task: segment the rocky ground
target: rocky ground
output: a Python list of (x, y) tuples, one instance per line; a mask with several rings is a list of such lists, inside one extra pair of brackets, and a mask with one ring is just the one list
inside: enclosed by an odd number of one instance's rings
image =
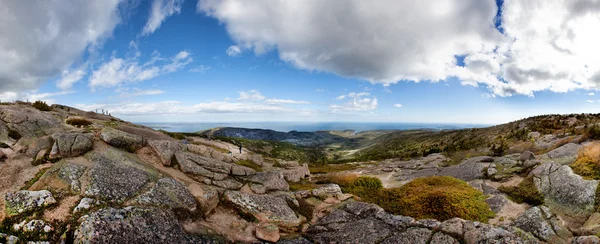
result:
[[(229, 243), (462, 243), (600, 243), (600, 238), (593, 235), (600, 232), (600, 214), (595, 210), (597, 181), (584, 179), (573, 172), (568, 165), (574, 162), (582, 145), (570, 142), (553, 149), (559, 139), (548, 135), (531, 134), (538, 146), (553, 150), (537, 155), (527, 151), (500, 157), (472, 157), (456, 164), (441, 154), (431, 154), (420, 159), (361, 163), (358, 169), (346, 172), (379, 177), (387, 188), (400, 186), (415, 178), (435, 175), (450, 176), (466, 181), (487, 196), (487, 202), (496, 215), (488, 224), (455, 218), (441, 222), (433, 219), (415, 219), (388, 213), (376, 205), (360, 202), (357, 197), (345, 193), (335, 184), (316, 184), (309, 190), (290, 191), (290, 184), (311, 180), (308, 165), (288, 161), (268, 159), (245, 149), (240, 153), (237, 146), (225, 142), (189, 136), (185, 141), (177, 140), (151, 129), (131, 124), (112, 117), (58, 105), (53, 106), (53, 111), (42, 112), (26, 104), (0, 105), (0, 196), (0, 241), (8, 243)], [(537, 190), (543, 195), (545, 205), (537, 206), (514, 202), (498, 190), (501, 186), (513, 186), (530, 176)], [(90, 125), (72, 126), (73, 119), (88, 120)]]

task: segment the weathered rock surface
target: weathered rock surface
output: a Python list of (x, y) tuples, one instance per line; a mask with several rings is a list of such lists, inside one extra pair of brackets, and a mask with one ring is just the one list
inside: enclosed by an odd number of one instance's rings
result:
[(114, 147), (119, 148), (126, 151), (133, 152), (147, 145), (147, 140), (143, 137), (107, 127), (102, 129), (102, 130), (100, 135), (101, 139), (110, 145)]
[(197, 201), (200, 212), (205, 215), (212, 211), (212, 210), (216, 208), (219, 202), (219, 194), (217, 190), (211, 187), (194, 183), (188, 187), (193, 195)]
[(530, 160), (534, 160), (535, 158), (535, 156), (533, 152), (529, 151), (526, 151), (522, 153), (519, 159), (522, 163), (523, 162)]
[(299, 182), (304, 179), (310, 178), (311, 175), (308, 166), (308, 164), (303, 164), (302, 166), (298, 166), (287, 168), (283, 171), (284, 179), (290, 182)]
[(287, 230), (294, 230), (303, 222), (290, 207), (287, 202), (286, 196), (254, 195), (233, 191), (226, 191), (223, 196), (223, 200), (230, 204), (243, 213), (252, 215), (260, 222), (270, 223), (275, 224), (281, 228)]
[(215, 240), (200, 236), (193, 236), (184, 232), (182, 226), (176, 219), (172, 212), (160, 209), (150, 208), (127, 207), (123, 209), (106, 208), (85, 216), (80, 219), (81, 223), (75, 231), (74, 238), (74, 243), (221, 243), (221, 241)]
[(487, 157), (483, 156), (481, 157), (475, 157), (464, 160), (461, 164), (447, 167), (441, 168), (437, 175), (450, 176), (463, 180), (467, 181), (477, 179), (484, 178), (484, 169), (490, 166), (490, 163), (480, 162)]
[(82, 165), (68, 162), (64, 162), (58, 171), (57, 176), (68, 184), (70, 185), (72, 191), (79, 193), (81, 190), (81, 184), (79, 180), (84, 173), (87, 168), (87, 166)]
[(225, 154), (214, 149), (210, 147), (202, 145), (190, 144), (188, 145), (187, 146), (187, 150), (190, 152), (203, 156), (211, 158), (215, 160), (231, 163), (233, 163), (235, 160), (231, 155)]
[(560, 164), (567, 165), (572, 163), (576, 160), (579, 150), (584, 147), (583, 146), (573, 143), (568, 143), (551, 151), (546, 154), (548, 158), (555, 162)]
[(285, 181), (284, 176), (282, 172), (260, 172), (249, 177), (243, 178), (250, 183), (250, 187), (252, 191), (259, 194), (263, 194), (270, 191), (289, 191), (289, 184)]
[(51, 158), (62, 157), (74, 157), (82, 155), (86, 153), (92, 149), (93, 145), (93, 140), (91, 134), (71, 133), (56, 133), (52, 135), (54, 142), (50, 155)]
[(559, 211), (569, 216), (586, 219), (594, 212), (594, 206), (596, 190), (599, 182), (591, 180), (585, 180), (580, 176), (574, 173), (570, 167), (565, 165), (561, 165), (557, 163), (551, 162), (540, 165), (530, 172), (530, 175), (533, 176), (534, 183), (537, 188), (545, 197), (545, 204), (551, 208)]
[(171, 178), (163, 178), (158, 180), (156, 184), (147, 192), (137, 197), (133, 202), (140, 205), (144, 205), (160, 207), (166, 207), (174, 209), (179, 208), (186, 209), (190, 211), (196, 211), (196, 202), (194, 197), (183, 184)]
[(15, 131), (23, 138), (38, 138), (55, 133), (65, 128), (64, 124), (59, 118), (55, 117), (50, 113), (42, 112), (28, 105), (0, 105), (0, 141), (7, 141), (9, 137), (8, 134), (8, 129)]
[[(479, 223), (457, 219), (448, 220), (441, 223), (433, 220), (416, 221), (409, 217), (393, 215), (386, 212), (378, 206), (359, 202), (352, 202), (339, 209), (335, 210), (330, 214), (309, 228), (306, 237), (314, 243), (420, 243), (524, 243), (526, 242), (510, 230)], [(529, 243), (536, 243), (534, 240)]]
[(148, 142), (148, 144), (156, 154), (160, 157), (161, 163), (165, 166), (171, 166), (173, 157), (175, 153), (185, 150), (186, 146), (182, 143), (177, 141), (159, 140), (153, 140)]
[(96, 205), (100, 203), (99, 201), (94, 199), (88, 198), (82, 198), (77, 206), (73, 209), (73, 213), (77, 213), (82, 211), (87, 210)]
[(572, 233), (560, 224), (559, 220), (553, 215), (547, 207), (543, 206), (541, 207), (533, 207), (529, 209), (517, 218), (513, 224), (514, 226), (531, 233), (536, 237), (543, 241), (554, 243), (564, 243), (572, 237)]
[(5, 197), (5, 211), (8, 216), (18, 215), (19, 214), (28, 211), (36, 210), (50, 205), (56, 203), (56, 201), (52, 195), (52, 193), (46, 190), (36, 191), (29, 191), (23, 190), (15, 193), (7, 193)]
[(261, 223), (256, 226), (256, 237), (262, 240), (268, 241), (271, 242), (277, 242), (280, 238), (279, 228), (275, 225)]
[(89, 159), (94, 165), (90, 170), (90, 181), (89, 185), (85, 191), (85, 195), (105, 200), (111, 202), (121, 202), (137, 194), (142, 188), (156, 177), (156, 173), (128, 157), (124, 153), (114, 149), (109, 149), (100, 152), (94, 151), (89, 155)]
[(323, 185), (319, 187), (314, 189), (311, 191), (312, 195), (316, 197), (321, 199), (325, 199), (330, 197), (334, 197), (338, 195), (342, 194), (342, 191), (338, 184), (328, 184), (327, 185)]
[(580, 236), (573, 238), (573, 239), (571, 243), (574, 244), (600, 244), (600, 237), (594, 236)]

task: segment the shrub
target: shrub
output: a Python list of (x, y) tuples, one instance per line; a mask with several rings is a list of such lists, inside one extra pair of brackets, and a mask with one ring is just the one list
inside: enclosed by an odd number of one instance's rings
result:
[(70, 118), (66, 120), (66, 123), (70, 125), (84, 127), (91, 125), (92, 123), (91, 121), (81, 118)]
[(571, 167), (576, 174), (580, 175), (586, 179), (591, 180), (589, 179), (600, 180), (600, 143), (596, 142), (593, 142), (582, 149), (579, 153), (577, 159), (571, 166)]
[(354, 185), (355, 181), (359, 178), (358, 175), (349, 173), (345, 173), (341, 174), (333, 174), (326, 177), (323, 181), (327, 183), (331, 183), (339, 185), (341, 188), (350, 187)]
[(363, 200), (377, 204), (390, 213), (410, 216), (419, 219), (433, 218), (442, 221), (456, 217), (475, 221), (486, 222), (495, 215), (490, 209), (489, 205), (485, 201), (485, 196), (480, 192), (470, 186), (465, 182), (455, 178), (447, 176), (431, 176), (433, 177), (418, 178), (398, 188), (385, 189), (367, 192), (362, 196)]
[(509, 198), (515, 202), (520, 203), (527, 203), (533, 205), (542, 205), (544, 202), (544, 198), (542, 194), (538, 191), (533, 181), (533, 177), (527, 177), (516, 186), (511, 187), (507, 187), (503, 186), (499, 187), (498, 190), (508, 195)]
[(41, 111), (51, 111), (52, 109), (46, 102), (38, 100), (39, 101), (36, 101), (31, 105), (35, 108)]
[(359, 177), (355, 180), (354, 185), (356, 187), (378, 190), (383, 188), (383, 185), (380, 179), (375, 177), (366, 176), (362, 176), (360, 177)]
[(589, 139), (597, 140), (600, 139), (600, 126), (597, 125), (597, 124), (593, 124), (595, 125), (588, 126), (586, 130), (584, 135)]

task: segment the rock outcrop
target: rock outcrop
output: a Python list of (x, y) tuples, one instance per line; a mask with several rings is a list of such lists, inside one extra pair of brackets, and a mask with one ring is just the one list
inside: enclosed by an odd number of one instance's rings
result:
[(287, 196), (255, 195), (234, 191), (226, 191), (223, 195), (223, 199), (226, 203), (230, 204), (243, 213), (253, 216), (260, 223), (268, 223), (277, 225), (281, 229), (291, 231), (297, 230), (297, 227), (302, 223), (302, 219), (297, 216), (296, 214), (288, 204), (288, 201), (295, 201)]
[(182, 143), (177, 141), (159, 140), (153, 140), (148, 142), (148, 144), (153, 151), (160, 157), (161, 163), (165, 166), (171, 166), (173, 158), (175, 153), (183, 151), (186, 149), (186, 145)]
[(93, 140), (91, 134), (71, 133), (56, 133), (52, 135), (54, 142), (50, 155), (51, 158), (62, 157), (74, 157), (82, 155), (86, 153), (92, 149), (93, 145)]
[(553, 243), (566, 243), (573, 236), (572, 233), (559, 223), (557, 217), (552, 214), (549, 208), (544, 206), (540, 207), (533, 207), (529, 209), (517, 218), (512, 225), (533, 234), (536, 237), (543, 241)]
[(107, 127), (102, 129), (100, 136), (103, 141), (112, 146), (129, 152), (133, 152), (147, 145), (147, 140), (143, 137)]
[(598, 182), (591, 180), (585, 180), (580, 176), (574, 173), (570, 167), (565, 165), (561, 165), (557, 163), (551, 162), (540, 165), (529, 173), (533, 178), (534, 183), (539, 192), (543, 194), (545, 198), (545, 204), (554, 210), (569, 216), (576, 218), (587, 219), (594, 211), (594, 206)]
[(17, 215), (27, 211), (31, 211), (46, 207), (56, 203), (56, 201), (51, 192), (46, 190), (36, 191), (29, 191), (23, 190), (12, 193), (7, 193), (5, 197), (5, 213), (9, 216)]
[(196, 211), (196, 202), (194, 197), (183, 184), (171, 178), (161, 178), (157, 182), (148, 192), (144, 193), (133, 200), (134, 203), (141, 205), (145, 205), (159, 207), (165, 207), (173, 209), (186, 209), (190, 211)]

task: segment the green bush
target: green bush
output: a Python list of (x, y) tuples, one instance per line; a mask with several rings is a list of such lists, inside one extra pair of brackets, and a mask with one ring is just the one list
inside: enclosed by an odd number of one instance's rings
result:
[(90, 125), (93, 124), (91, 121), (81, 118), (70, 118), (66, 120), (66, 123), (70, 125), (75, 126), (85, 127)]
[(419, 219), (433, 218), (442, 221), (456, 217), (464, 219), (485, 222), (496, 215), (490, 209), (489, 205), (485, 201), (485, 196), (480, 192), (470, 186), (464, 181), (448, 176), (431, 176), (433, 177), (418, 178), (398, 188), (364, 191), (361, 197), (365, 201), (377, 204), (390, 213), (409, 216)]
[(41, 111), (51, 111), (52, 109), (46, 102), (38, 100), (39, 101), (36, 101), (31, 105), (35, 108)]
[(527, 203), (531, 205), (542, 205), (544, 202), (544, 198), (542, 194), (538, 191), (533, 181), (533, 177), (527, 177), (516, 186), (512, 187), (508, 187), (502, 186), (498, 188), (498, 190), (508, 195), (509, 198), (515, 202), (520, 203)]
[(589, 139), (596, 140), (600, 139), (600, 126), (599, 126), (596, 124), (595, 124), (588, 127), (587, 128), (585, 132), (585, 136)]
[(357, 187), (371, 189), (378, 190), (383, 188), (383, 185), (380, 179), (375, 177), (365, 176), (360, 176), (362, 177), (358, 177), (354, 183), (354, 186)]
[(584, 148), (579, 152), (576, 161), (572, 164), (570, 166), (576, 174), (580, 175), (584, 178), (588, 180), (600, 180), (600, 143), (596, 142), (592, 142)]

